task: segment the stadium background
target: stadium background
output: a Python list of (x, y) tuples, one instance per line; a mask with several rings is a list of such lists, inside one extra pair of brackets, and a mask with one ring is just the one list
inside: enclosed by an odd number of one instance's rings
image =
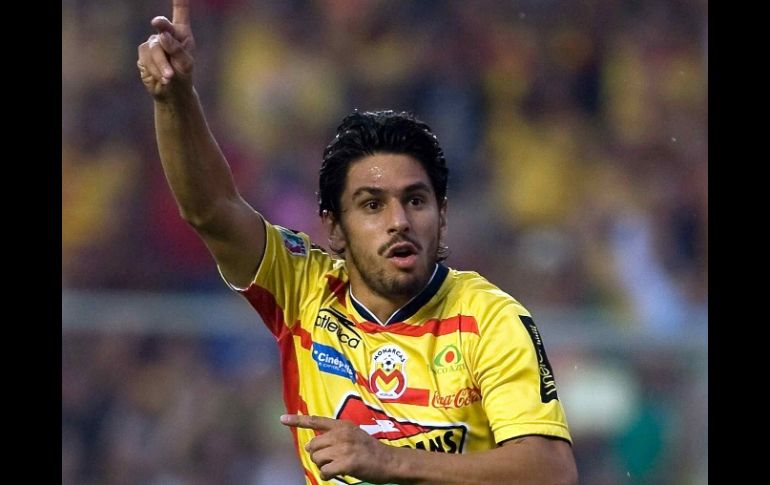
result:
[[(582, 484), (705, 484), (708, 470), (707, 297), (707, 120), (708, 14), (706, 0), (534, 0), (518, 1), (192, 0), (192, 21), (197, 43), (196, 83), (212, 128), (232, 166), (244, 197), (274, 222), (307, 232), (323, 245), (314, 196), (321, 153), (340, 119), (354, 108), (412, 110), (431, 125), (444, 146), (450, 166), (449, 265), (477, 270), (527, 305), (544, 336), (573, 434)], [(62, 0), (62, 484), (250, 484), (301, 483), (288, 433), (278, 422), (282, 407), (276, 346), (246, 302), (226, 290), (202, 244), (179, 218), (161, 171), (154, 140), (152, 105), (135, 71), (136, 47), (150, 35), (149, 19), (171, 13), (170, 0)]]

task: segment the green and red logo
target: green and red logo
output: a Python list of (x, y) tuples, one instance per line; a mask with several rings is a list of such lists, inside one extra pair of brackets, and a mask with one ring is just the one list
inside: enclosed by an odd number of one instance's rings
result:
[(454, 345), (450, 344), (445, 347), (435, 357), (433, 361), (435, 367), (444, 367), (461, 363), (463, 359), (461, 353), (458, 348)]
[(431, 368), (432, 372), (438, 374), (463, 370), (465, 366), (463, 355), (457, 346), (453, 344), (450, 344), (446, 346), (434, 357)]

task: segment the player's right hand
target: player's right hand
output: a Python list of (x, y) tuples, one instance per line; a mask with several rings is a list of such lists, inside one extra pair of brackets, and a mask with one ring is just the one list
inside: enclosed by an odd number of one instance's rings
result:
[(172, 0), (173, 6), (172, 22), (162, 15), (152, 19), (151, 25), (159, 33), (149, 36), (148, 40), (139, 46), (137, 66), (143, 83), (150, 94), (157, 100), (166, 99), (172, 90), (188, 88), (192, 86), (193, 57), (194, 41), (189, 19), (189, 0)]

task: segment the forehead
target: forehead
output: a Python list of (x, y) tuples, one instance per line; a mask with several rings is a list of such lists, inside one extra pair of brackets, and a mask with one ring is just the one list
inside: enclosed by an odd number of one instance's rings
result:
[(374, 154), (362, 158), (352, 163), (349, 168), (343, 193), (345, 195), (350, 196), (358, 189), (362, 187), (372, 187), (387, 191), (399, 191), (411, 185), (421, 182), (433, 189), (427, 173), (420, 163), (414, 158), (408, 155), (400, 154)]

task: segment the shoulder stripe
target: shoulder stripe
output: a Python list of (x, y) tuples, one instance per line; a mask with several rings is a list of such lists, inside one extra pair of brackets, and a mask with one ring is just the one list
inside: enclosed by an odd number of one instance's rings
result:
[(266, 289), (256, 284), (252, 284), (245, 290), (241, 292), (244, 296), (258, 313), (269, 331), (278, 339), (286, 327), (283, 315), (283, 310), (276, 300), (273, 294)]
[(302, 347), (310, 351), (313, 343), (311, 335), (306, 329), (302, 328), (301, 324), (298, 322), (292, 330), (292, 335), (300, 337), (300, 343)]
[[(283, 394), (284, 402), (287, 413), (296, 414), (301, 411), (307, 415), (307, 405), (300, 395), (299, 390), (299, 382), (300, 378), (295, 346), (292, 337), (287, 328), (283, 326), (284, 330), (278, 340), (283, 378)], [(292, 427), (291, 432), (295, 448), (298, 454), (301, 452), (296, 429)]]
[(325, 276), (329, 290), (334, 294), (340, 304), (344, 306), (346, 304), (345, 299), (346, 295), (347, 283), (333, 275), (327, 273)]

